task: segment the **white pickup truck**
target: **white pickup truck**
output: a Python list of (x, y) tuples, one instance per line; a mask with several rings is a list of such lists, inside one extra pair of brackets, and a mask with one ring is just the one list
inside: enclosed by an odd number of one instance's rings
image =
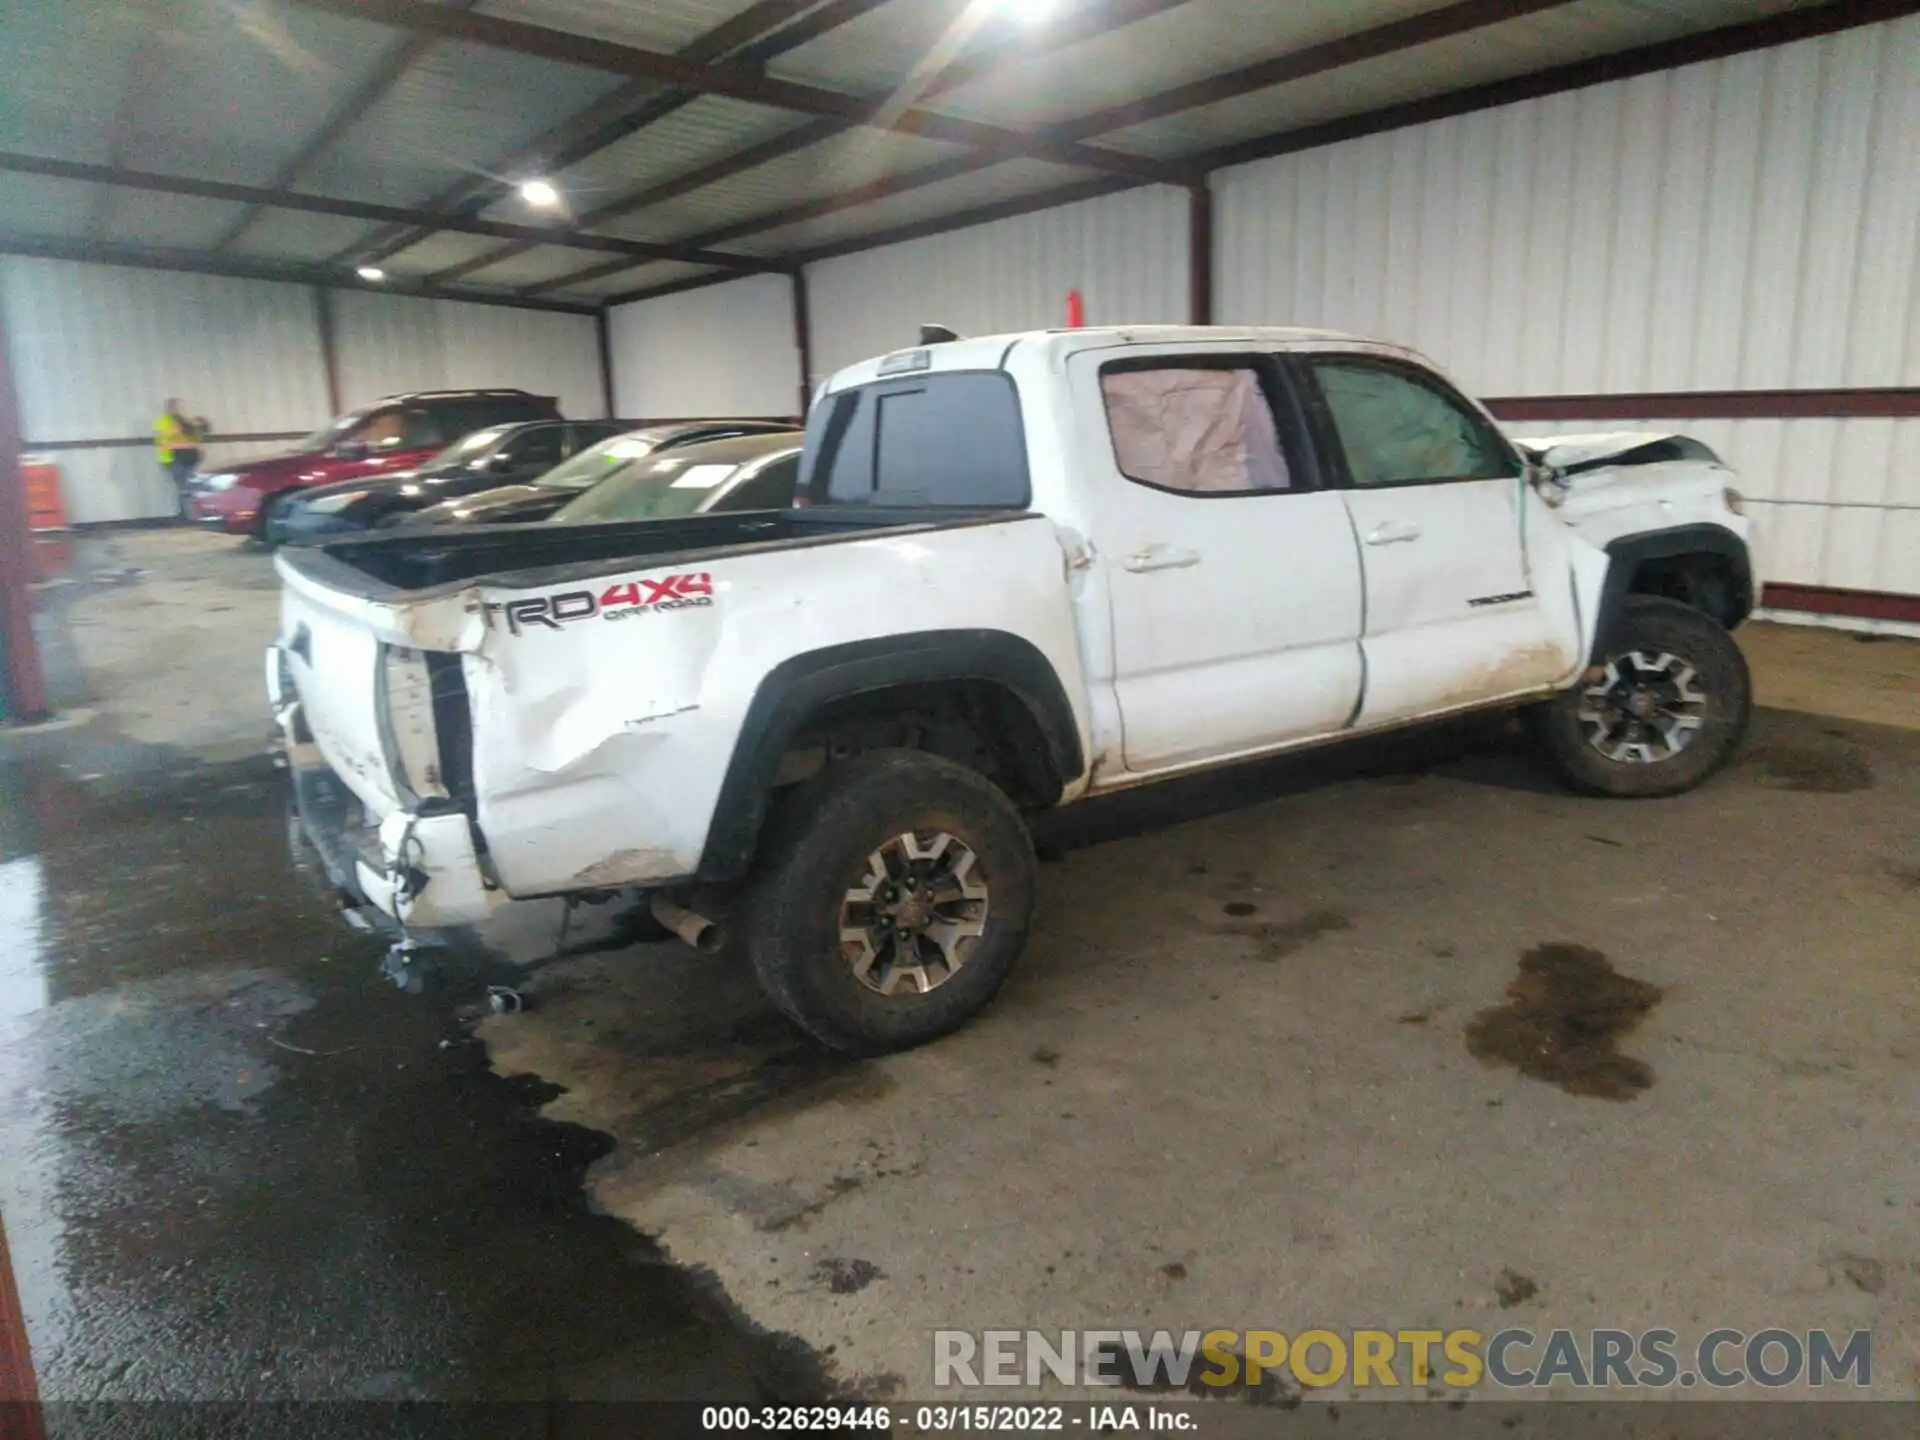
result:
[(467, 925), (515, 899), (642, 891), (659, 920), (692, 941), (716, 943), (722, 920), (778, 1007), (825, 1044), (861, 1054), (901, 1048), (950, 1031), (990, 1000), (1015, 964), (1030, 925), (1035, 863), (1025, 816), (1094, 794), (1477, 709), (1530, 706), (1544, 750), (1572, 784), (1593, 793), (1644, 798), (1689, 790), (1726, 763), (1749, 721), (1750, 678), (1730, 633), (1751, 611), (1756, 590), (1743, 500), (1713, 453), (1680, 436), (1585, 436), (1518, 446), (1428, 363), (1403, 348), (1324, 332), (1141, 326), (927, 343), (841, 372), (822, 388), (808, 422), (798, 508), (602, 526), (543, 525), (384, 535), (279, 555), (284, 615), (267, 674), (305, 822), (338, 885), (414, 932)]

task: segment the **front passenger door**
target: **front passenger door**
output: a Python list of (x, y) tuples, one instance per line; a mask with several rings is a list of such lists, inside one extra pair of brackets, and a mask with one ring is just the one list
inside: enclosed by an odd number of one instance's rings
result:
[(1357, 724), (1365, 728), (1462, 708), (1542, 688), (1562, 679), (1573, 666), (1576, 637), (1549, 616), (1536, 594), (1525, 546), (1524, 506), (1535, 503), (1520, 456), (1482, 412), (1431, 371), (1405, 361), (1359, 352), (1311, 356), (1307, 366), (1322, 442), (1345, 468), (1345, 498), (1361, 548), (1366, 598), (1366, 691)]

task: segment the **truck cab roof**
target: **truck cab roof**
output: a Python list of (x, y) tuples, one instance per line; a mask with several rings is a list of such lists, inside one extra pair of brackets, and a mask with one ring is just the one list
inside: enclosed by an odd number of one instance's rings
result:
[(1167, 346), (1238, 343), (1265, 348), (1360, 348), (1428, 363), (1413, 350), (1342, 332), (1307, 328), (1235, 326), (1139, 325), (1028, 331), (967, 338), (929, 345), (910, 346), (838, 371), (824, 388), (830, 393), (882, 379), (911, 374), (1003, 369), (1016, 351), (1037, 352), (1047, 367), (1079, 351), (1132, 346)]

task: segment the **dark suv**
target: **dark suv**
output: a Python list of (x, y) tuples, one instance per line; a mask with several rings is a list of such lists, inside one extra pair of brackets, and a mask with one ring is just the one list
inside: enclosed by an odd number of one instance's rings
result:
[(637, 428), (637, 421), (618, 420), (538, 421), (488, 427), (466, 436), (417, 467), (367, 479), (343, 481), (304, 490), (277, 502), (264, 527), (268, 544), (305, 543), (403, 522), (414, 513), (440, 503), (529, 482), (599, 442)]
[(286, 453), (231, 465), (199, 480), (193, 506), (200, 521), (231, 533), (264, 537), (266, 518), (287, 492), (334, 482), (374, 477), (417, 466), (475, 430), (503, 424), (561, 418), (555, 399), (512, 388), (422, 392), (386, 397), (336, 419)]

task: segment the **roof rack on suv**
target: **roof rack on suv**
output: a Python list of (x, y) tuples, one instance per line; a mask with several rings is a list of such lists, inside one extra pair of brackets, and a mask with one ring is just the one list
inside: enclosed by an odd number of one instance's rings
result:
[(537, 399), (554, 397), (536, 397), (523, 389), (508, 387), (434, 390), (401, 393), (382, 397), (382, 401), (414, 401), (444, 399), (464, 399), (480, 397)]

